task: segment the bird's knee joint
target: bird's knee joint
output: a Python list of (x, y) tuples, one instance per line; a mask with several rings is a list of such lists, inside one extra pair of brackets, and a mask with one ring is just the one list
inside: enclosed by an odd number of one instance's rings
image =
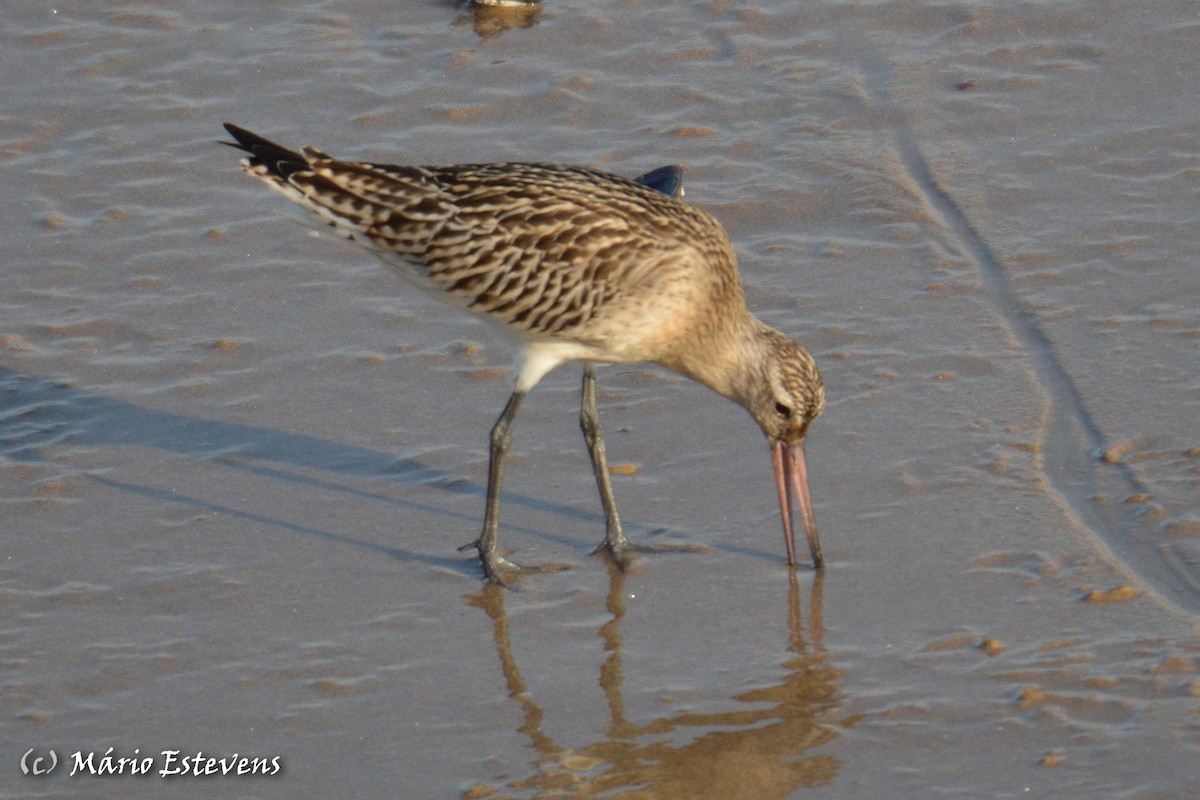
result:
[(594, 446), (600, 439), (600, 426), (599, 421), (595, 416), (584, 413), (580, 419), (580, 428), (586, 441), (589, 446)]
[(492, 451), (497, 452), (503, 452), (507, 450), (511, 442), (512, 436), (511, 427), (507, 425), (496, 425), (491, 432), (490, 442)]

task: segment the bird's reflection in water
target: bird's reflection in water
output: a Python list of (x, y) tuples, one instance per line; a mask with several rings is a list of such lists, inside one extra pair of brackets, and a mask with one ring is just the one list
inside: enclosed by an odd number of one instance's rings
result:
[[(613, 567), (606, 605), (611, 618), (598, 630), (608, 655), (600, 670), (600, 683), (611, 714), (605, 737), (580, 748), (562, 748), (541, 730), (545, 712), (529, 695), (512, 650), (504, 608), (505, 590), (492, 585), (467, 598), (471, 605), (484, 609), (493, 622), (496, 646), (509, 694), (523, 709), (523, 722), (519, 729), (537, 754), (535, 774), (513, 778), (501, 788), (531, 796), (593, 796), (679, 800), (697, 798), (787, 798), (799, 789), (830, 783), (840, 768), (839, 758), (809, 752), (837, 737), (838, 722), (834, 719), (839, 672), (829, 664), (822, 647), (821, 598), (823, 573), (814, 574), (807, 629), (803, 621), (798, 577), (792, 572), (788, 608), (789, 629), (788, 656), (779, 667), (784, 673), (779, 683), (735, 695), (731, 699), (748, 706), (714, 714), (676, 711), (644, 724), (630, 722), (624, 714), (620, 624), (624, 614), (624, 573)], [(502, 787), (479, 785), (464, 796), (485, 797)], [(696, 735), (681, 744), (688, 729), (695, 729)]]

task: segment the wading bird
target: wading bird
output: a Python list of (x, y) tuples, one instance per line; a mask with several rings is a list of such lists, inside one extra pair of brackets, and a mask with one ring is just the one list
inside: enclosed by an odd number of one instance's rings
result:
[(769, 439), (789, 565), (796, 564), (792, 496), (797, 499), (815, 568), (823, 563), (808, 486), (804, 445), (809, 426), (824, 409), (824, 387), (814, 359), (799, 343), (759, 321), (748, 311), (732, 245), (714, 217), (681, 200), (679, 168), (661, 168), (634, 180), (582, 167), (531, 163), (503, 163), (429, 167), (342, 161), (313, 148), (291, 151), (238, 126), (225, 124), (236, 142), (225, 142), (249, 154), (241, 161), (244, 171), (317, 216), (341, 236), (357, 242), (397, 272), (438, 297), (496, 323), (519, 343), (520, 357), (516, 386), (491, 432), (487, 495), (482, 535), (461, 549), (477, 548), (487, 579), (502, 583), (507, 573), (541, 571), (547, 567), (517, 565), (498, 552), (500, 495), (513, 421), (525, 396), (546, 373), (570, 359), (583, 361), (581, 422), (606, 518), (606, 537), (600, 548), (623, 566), (633, 551), (657, 549), (631, 543), (623, 532), (613, 495), (595, 399), (595, 362), (653, 362), (695, 380), (745, 407)]

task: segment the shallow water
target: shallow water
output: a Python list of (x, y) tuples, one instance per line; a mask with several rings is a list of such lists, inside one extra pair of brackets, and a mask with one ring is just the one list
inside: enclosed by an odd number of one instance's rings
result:
[[(0, 775), (0, 797), (916, 797), (1181, 797), (1193, 790), (1200, 739), (1200, 382), (1200, 297), (1194, 4), (1057, 4), (556, 2), (517, 18), (439, 3), (329, 3), (7, 4), (0, 46), (6, 89), (0, 115), (4, 291), (0, 292)], [(566, 366), (539, 385), (518, 418), (501, 538), (519, 557), (577, 565), (501, 592), (481, 586), (475, 561), (454, 551), (480, 524), (488, 429), (509, 391), (509, 349), (484, 326), (409, 290), (356, 250), (288, 223), (286, 204), (240, 173), (233, 150), (215, 145), (225, 120), (341, 155), (421, 164), (522, 158), (583, 163), (633, 175), (665, 163), (685, 164), (687, 199), (715, 213), (731, 231), (754, 312), (808, 344), (825, 372), (830, 406), (809, 437), (808, 458), (828, 566), (821, 575), (783, 568), (767, 448), (744, 412), (683, 379), (645, 366), (600, 369), (601, 406), (622, 514), (635, 538), (707, 544), (708, 553), (648, 556), (627, 576), (588, 556), (604, 529), (577, 423), (578, 370)], [(162, 750), (282, 758), (273, 777), (21, 776), (28, 749), (163, 758)]]

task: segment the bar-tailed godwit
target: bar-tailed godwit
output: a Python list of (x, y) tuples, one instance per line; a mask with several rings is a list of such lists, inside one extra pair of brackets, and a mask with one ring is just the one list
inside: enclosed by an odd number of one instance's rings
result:
[(505, 163), (428, 167), (342, 161), (313, 148), (291, 151), (237, 126), (225, 124), (236, 142), (226, 142), (250, 154), (241, 161), (244, 171), (316, 215), (341, 236), (357, 242), (395, 270), (437, 296), (498, 324), (521, 345), (517, 384), (491, 433), (487, 496), (482, 534), (462, 549), (477, 548), (487, 579), (503, 583), (505, 574), (546, 569), (519, 565), (501, 555), (498, 548), (499, 503), (513, 420), (525, 396), (546, 373), (570, 359), (583, 361), (581, 421), (606, 519), (606, 537), (600, 548), (621, 564), (642, 547), (626, 539), (616, 510), (596, 406), (595, 362), (653, 362), (693, 379), (745, 407), (770, 441), (789, 566), (796, 563), (791, 497), (797, 499), (815, 568), (823, 563), (808, 486), (804, 445), (809, 426), (824, 408), (824, 387), (814, 359), (799, 343), (759, 321), (748, 311), (732, 245), (714, 217), (678, 199), (678, 170), (657, 170), (638, 181), (582, 167), (531, 163)]

